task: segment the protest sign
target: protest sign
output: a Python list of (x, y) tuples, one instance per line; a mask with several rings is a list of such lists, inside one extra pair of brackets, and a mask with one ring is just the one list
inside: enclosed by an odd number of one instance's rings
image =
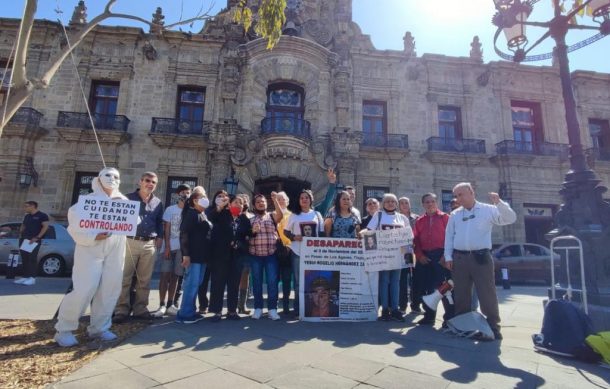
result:
[(302, 320), (315, 322), (328, 321), (373, 321), (377, 319), (378, 301), (378, 272), (366, 273), (364, 269), (364, 260), (362, 252), (362, 243), (355, 239), (323, 238), (305, 238), (301, 244), (300, 281), (299, 291), (301, 304), (299, 313)]
[(365, 266), (365, 271), (370, 272), (374, 272), (399, 269), (407, 267), (408, 263), (406, 254), (412, 253), (413, 234), (410, 227), (403, 227), (391, 229), (370, 231), (375, 233), (365, 235), (362, 242), (364, 248)]
[(81, 195), (76, 206), (76, 212), (78, 216), (78, 222), (75, 226), (83, 232), (92, 232), (96, 233), (107, 232), (118, 235), (134, 236), (136, 232), (138, 222), (140, 205), (138, 201), (125, 200), (119, 199), (112, 199), (104, 197)]

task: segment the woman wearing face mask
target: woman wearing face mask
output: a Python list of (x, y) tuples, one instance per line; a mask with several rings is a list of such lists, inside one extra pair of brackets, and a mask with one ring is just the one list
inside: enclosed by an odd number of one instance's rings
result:
[(313, 209), (313, 193), (309, 190), (303, 190), (299, 197), (299, 206), (295, 212), (290, 217), (287, 225), (284, 231), (285, 236), (291, 240), (291, 244), (290, 248), (292, 252), (291, 256), (293, 272), (295, 297), (294, 302), (294, 307), (295, 315), (299, 316), (299, 288), (300, 266), (301, 243), (304, 237), (315, 237), (322, 236), (324, 226), (321, 214)]
[(176, 316), (176, 321), (180, 323), (191, 324), (203, 319), (203, 316), (196, 311), (196, 301), (198, 289), (202, 282), (205, 272), (208, 260), (209, 252), (209, 241), (208, 236), (211, 230), (211, 226), (204, 212), (209, 204), (208, 200), (201, 192), (194, 192), (187, 200), (182, 211), (182, 220), (180, 230), (180, 245), (182, 252), (182, 265), (185, 269), (183, 284), (183, 295), (180, 309)]
[[(401, 269), (379, 271), (380, 285), (379, 292), (382, 309), (382, 314), (380, 320), (387, 321), (391, 319), (398, 321), (404, 321), (403, 315), (399, 310), (399, 301), (400, 279)], [(398, 199), (394, 194), (386, 193), (383, 197), (381, 204), (381, 210), (376, 213), (371, 219), (368, 224), (367, 229), (362, 231), (362, 235), (366, 235), (367, 230), (381, 230), (406, 227), (410, 228), (409, 219), (404, 215), (399, 213), (397, 209), (398, 205)]]
[(247, 238), (252, 235), (252, 229), (250, 221), (243, 212), (243, 198), (233, 196), (229, 197), (225, 191), (218, 191), (214, 197), (214, 203), (209, 207), (208, 217), (213, 225), (211, 236), (212, 261), (211, 266), (211, 291), (209, 312), (215, 313), (211, 321), (219, 321), (221, 317), (225, 287), (227, 291), (227, 306), (228, 310), (227, 319), (232, 320), (237, 320), (241, 317), (237, 314), (238, 294), (241, 271), (239, 257), (247, 253)]

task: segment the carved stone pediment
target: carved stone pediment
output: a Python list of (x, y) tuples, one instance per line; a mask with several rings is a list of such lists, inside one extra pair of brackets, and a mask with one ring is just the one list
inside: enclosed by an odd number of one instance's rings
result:
[(205, 148), (206, 144), (206, 140), (204, 135), (189, 135), (167, 134), (162, 134), (148, 133), (154, 143), (158, 146), (164, 149), (171, 148), (201, 149)]
[[(71, 142), (96, 142), (95, 137), (92, 130), (88, 129), (57, 127), (56, 129), (62, 139)], [(120, 145), (130, 140), (131, 136), (128, 132), (116, 131), (98, 130), (97, 135), (100, 143), (104, 143)]]

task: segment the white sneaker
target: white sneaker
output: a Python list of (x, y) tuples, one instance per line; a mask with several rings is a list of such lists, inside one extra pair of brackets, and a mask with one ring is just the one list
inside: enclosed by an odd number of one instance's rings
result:
[(64, 332), (56, 332), (54, 339), (57, 344), (62, 347), (70, 347), (74, 346), (78, 344), (78, 341), (74, 335), (70, 331), (66, 331)]
[(280, 318), (279, 314), (278, 314), (276, 309), (271, 309), (273, 310), (269, 310), (268, 313), (269, 318), (274, 321), (280, 320)]
[(255, 309), (253, 314), (252, 314), (251, 318), (257, 320), (261, 318), (262, 316), (262, 309)]
[(118, 338), (116, 334), (115, 334), (109, 330), (106, 330), (99, 333), (94, 334), (90, 334), (89, 337), (102, 340), (103, 341), (112, 341), (117, 339)]
[(16, 284), (23, 284), (24, 281), (28, 279), (26, 278), (19, 278), (19, 279), (12, 281)]
[(174, 305), (172, 305), (168, 307), (167, 306), (166, 313), (169, 315), (176, 315), (179, 310), (179, 308)]
[(160, 306), (158, 310), (152, 313), (151, 316), (159, 318), (164, 316), (166, 312), (166, 307), (164, 306)]
[(36, 281), (35, 278), (30, 277), (30, 278), (25, 279), (24, 281), (20, 283), (21, 285), (30, 286), (35, 285)]

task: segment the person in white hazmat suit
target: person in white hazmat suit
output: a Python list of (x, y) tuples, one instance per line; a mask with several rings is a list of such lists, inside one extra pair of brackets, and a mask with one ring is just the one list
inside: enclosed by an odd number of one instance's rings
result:
[[(77, 345), (78, 341), (72, 332), (78, 328), (79, 319), (84, 313), (87, 307), (91, 304), (91, 315), (90, 324), (87, 329), (89, 337), (106, 341), (116, 340), (117, 336), (110, 331), (112, 314), (121, 291), (126, 244), (126, 237), (105, 232), (101, 233), (83, 232), (76, 227), (80, 220), (74, 204), (68, 211), (68, 218), (69, 222), (68, 231), (76, 243), (72, 276), (73, 290), (64, 297), (59, 310), (58, 321), (55, 326), (56, 332), (54, 339), (61, 347), (68, 347)], [(120, 174), (116, 168), (104, 168), (92, 182), (93, 196), (117, 199), (127, 199), (119, 192)]]

